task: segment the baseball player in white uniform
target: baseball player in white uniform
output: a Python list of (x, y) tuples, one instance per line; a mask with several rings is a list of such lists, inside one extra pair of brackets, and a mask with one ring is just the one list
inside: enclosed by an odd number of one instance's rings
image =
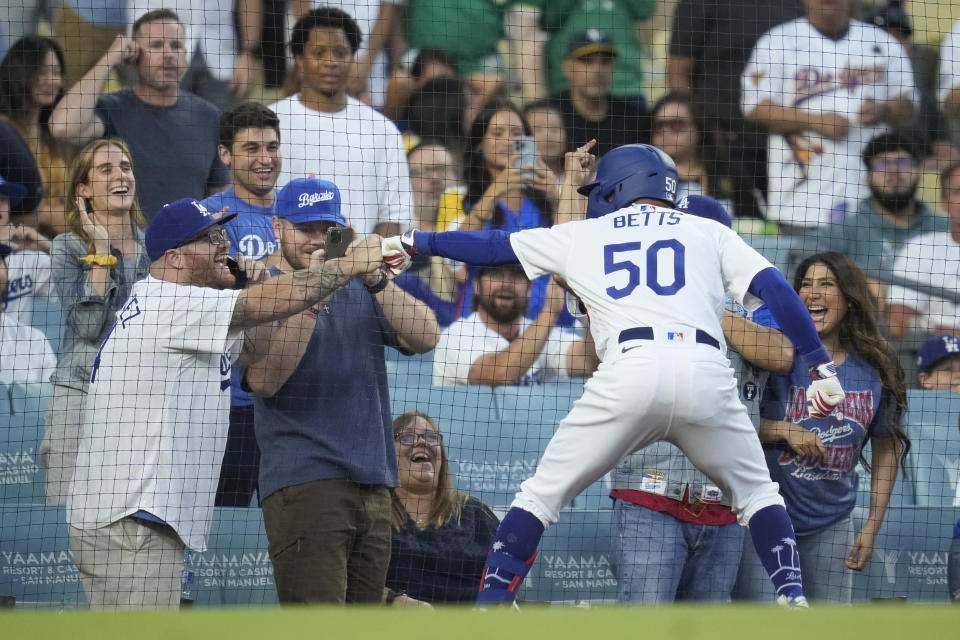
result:
[(828, 5), (821, 0), (805, 0), (806, 16), (777, 26), (759, 38), (742, 76), (742, 106), (745, 116), (771, 130), (768, 146), (768, 217), (786, 226), (799, 229), (819, 227), (835, 217), (854, 212), (858, 200), (867, 194), (861, 156), (865, 145), (891, 125), (906, 124), (918, 99), (909, 59), (901, 45), (879, 27), (851, 19), (852, 0), (833, 1)]
[[(374, 236), (353, 244), (343, 259), (323, 261), (322, 249), (314, 253), (308, 268), (265, 281), (266, 271), (262, 264), (238, 255), (239, 266), (252, 285), (241, 291), (226, 263), (230, 243), (222, 224), (233, 216), (216, 217), (195, 200), (184, 198), (161, 208), (146, 230), (145, 245), (151, 261), (150, 276), (136, 283), (95, 360), (82, 423), (82, 436), (67, 511), (71, 546), (91, 607), (173, 607), (179, 604), (179, 581), (184, 547), (205, 551), (228, 426), (230, 372), (238, 356), (250, 363), (265, 352), (264, 341), (273, 332), (268, 323), (302, 312), (356, 276), (380, 266), (380, 237)], [(263, 324), (263, 331), (248, 331)]]
[[(487, 560), (478, 603), (510, 603), (533, 562), (542, 532), (557, 521), (561, 508), (630, 453), (661, 439), (677, 445), (731, 500), (732, 506), (760, 549), (795, 544), (794, 532), (776, 485), (770, 481), (757, 435), (742, 403), (725, 352), (720, 321), (727, 291), (750, 307), (763, 300), (786, 335), (796, 345), (813, 378), (808, 395), (813, 415), (827, 415), (844, 396), (834, 368), (798, 295), (769, 262), (723, 225), (673, 209), (677, 180), (676, 165), (663, 151), (649, 145), (626, 145), (608, 152), (598, 164), (597, 182), (579, 189), (588, 199), (587, 220), (509, 234), (500, 231), (431, 233), (415, 231), (383, 241), (384, 262), (394, 271), (404, 270), (413, 254), (441, 255), (474, 264), (520, 263), (531, 279), (549, 272), (564, 279), (585, 306), (601, 363), (549, 444), (534, 476), (523, 483), (500, 527)], [(764, 554), (781, 603), (805, 607), (799, 565), (792, 554)]]

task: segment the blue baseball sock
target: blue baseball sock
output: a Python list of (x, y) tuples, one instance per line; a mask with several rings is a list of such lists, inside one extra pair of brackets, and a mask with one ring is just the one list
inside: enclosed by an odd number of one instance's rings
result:
[(527, 511), (514, 507), (506, 515), (499, 526), (485, 564), (479, 593), (477, 599), (477, 603), (510, 603), (515, 599), (515, 595), (535, 558), (538, 545), (545, 528), (538, 519)]
[(749, 529), (756, 551), (774, 586), (777, 594), (792, 597), (803, 595), (800, 563), (796, 540), (791, 521), (784, 507), (776, 504), (758, 510), (749, 521)]

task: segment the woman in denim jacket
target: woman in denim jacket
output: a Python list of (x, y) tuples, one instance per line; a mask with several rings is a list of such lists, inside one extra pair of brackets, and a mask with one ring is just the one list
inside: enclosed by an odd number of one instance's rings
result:
[(115, 313), (127, 300), (132, 284), (148, 275), (149, 263), (144, 246), (143, 228), (146, 222), (137, 202), (133, 168), (128, 147), (119, 139), (100, 139), (90, 143), (78, 154), (71, 167), (70, 184), (67, 202), (74, 204), (68, 218), (71, 231), (57, 236), (52, 243), (52, 282), (66, 319), (66, 327), (60, 350), (57, 369), (51, 378), (54, 390), (46, 418), (46, 431), (38, 454), (47, 468), (46, 495), (48, 504), (64, 504), (72, 477), (80, 438), (81, 413), (94, 362), (101, 344), (115, 323)]

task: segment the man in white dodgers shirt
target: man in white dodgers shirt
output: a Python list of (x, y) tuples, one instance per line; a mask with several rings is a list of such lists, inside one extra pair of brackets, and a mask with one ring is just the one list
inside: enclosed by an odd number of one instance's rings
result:
[(919, 100), (908, 57), (901, 44), (879, 27), (852, 19), (853, 0), (804, 0), (805, 16), (774, 27), (759, 39), (742, 74), (742, 106), (745, 117), (770, 131), (768, 147), (768, 218), (779, 223), (782, 232), (797, 234), (830, 222), (835, 217), (854, 213), (857, 201), (866, 195), (865, 170), (860, 161), (865, 145), (879, 134), (910, 121)]
[(352, 244), (344, 258), (324, 261), (322, 249), (314, 253), (307, 268), (267, 280), (264, 265), (241, 256), (236, 257), (249, 286), (242, 290), (231, 288), (241, 284), (225, 264), (230, 245), (222, 224), (233, 216), (212, 214), (195, 200), (185, 198), (162, 207), (146, 230), (145, 243), (151, 263), (150, 276), (136, 283), (95, 361), (83, 423), (83, 432), (67, 510), (71, 547), (92, 607), (130, 608), (178, 606), (184, 547), (205, 551), (228, 426), (230, 372), (234, 361), (252, 363), (265, 353), (275, 321), (302, 312), (356, 276), (376, 270), (381, 265), (380, 238), (374, 235)]

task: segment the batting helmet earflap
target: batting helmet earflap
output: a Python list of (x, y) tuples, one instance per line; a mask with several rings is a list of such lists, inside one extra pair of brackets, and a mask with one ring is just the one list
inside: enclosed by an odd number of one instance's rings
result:
[(678, 176), (676, 165), (668, 155), (657, 147), (646, 144), (632, 144), (618, 147), (605, 154), (598, 163), (596, 182), (579, 187), (578, 192), (588, 197), (587, 218), (596, 218), (620, 209), (637, 199), (645, 197), (662, 200), (671, 205), (675, 204)]

